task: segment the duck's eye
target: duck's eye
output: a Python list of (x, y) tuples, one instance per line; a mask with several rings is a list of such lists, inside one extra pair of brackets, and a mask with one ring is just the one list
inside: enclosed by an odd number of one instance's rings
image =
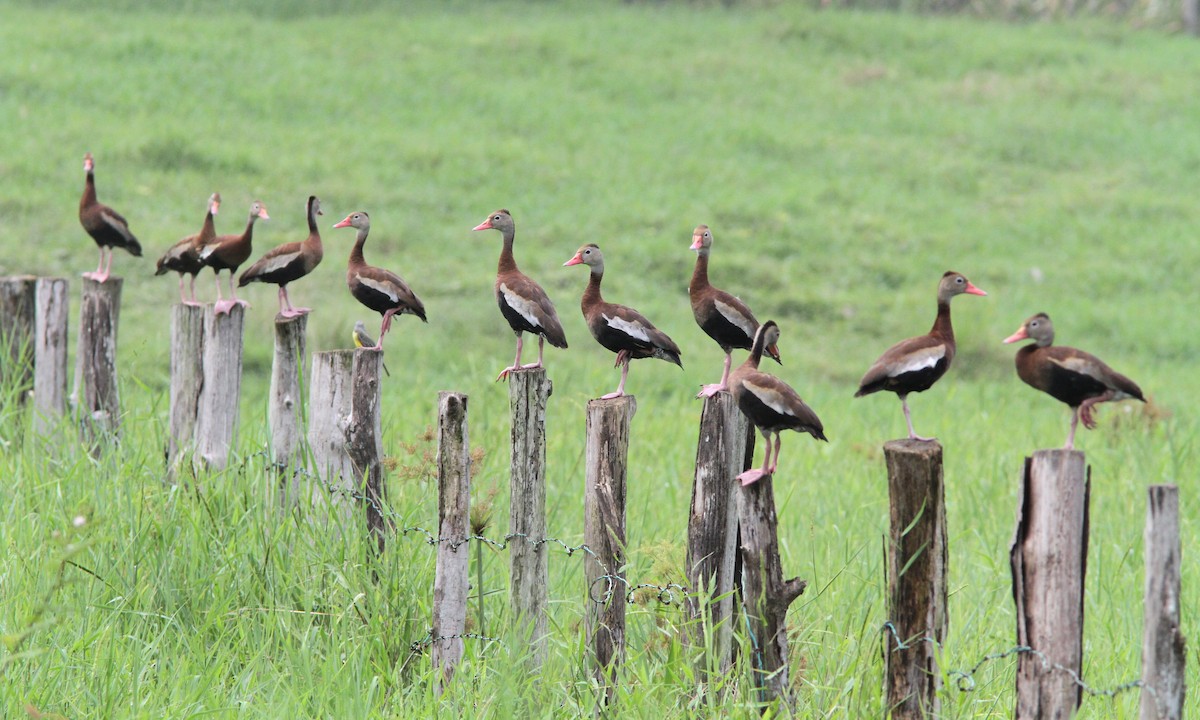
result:
[(494, 221), (498, 221), (502, 218), (501, 217), (500, 215), (496, 215), (491, 219)]
[(955, 282), (959, 284), (962, 284), (964, 281), (965, 280), (961, 277), (956, 277)]

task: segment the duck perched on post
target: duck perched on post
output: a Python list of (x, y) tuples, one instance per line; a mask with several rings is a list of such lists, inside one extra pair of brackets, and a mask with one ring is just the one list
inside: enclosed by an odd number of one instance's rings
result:
[(84, 167), (86, 175), (85, 187), (79, 205), (79, 218), (82, 226), (99, 247), (100, 258), (96, 271), (83, 273), (83, 277), (102, 283), (106, 281), (110, 275), (112, 260), (112, 251), (114, 247), (123, 248), (136, 257), (142, 257), (142, 249), (137, 239), (130, 230), (125, 218), (108, 206), (98, 202), (94, 177), (94, 160), (91, 153), (87, 152), (84, 157)]
[(957, 350), (950, 312), (950, 300), (963, 293), (984, 296), (988, 294), (975, 286), (962, 274), (947, 270), (939, 283), (937, 295), (937, 315), (930, 333), (904, 340), (892, 346), (871, 366), (861, 380), (855, 398), (883, 390), (895, 392), (901, 401), (910, 439), (925, 441), (934, 440), (916, 435), (907, 403), (907, 394), (929, 389), (948, 369)]
[(412, 314), (427, 323), (425, 310), (422, 302), (401, 277), (387, 270), (369, 265), (364, 260), (363, 247), (370, 231), (370, 219), (366, 212), (360, 211), (351, 214), (333, 226), (335, 228), (352, 227), (357, 230), (357, 237), (349, 258), (347, 274), (347, 283), (351, 293), (360, 303), (383, 316), (379, 339), (373, 349), (382, 349), (383, 338), (390, 328), (392, 317), (397, 314)]
[[(202, 263), (213, 269), (217, 285), (217, 300), (214, 307), (215, 314), (227, 314), (236, 304), (247, 305), (246, 301), (237, 298), (233, 278), (241, 264), (248, 259), (252, 251), (252, 237), (254, 225), (258, 219), (270, 220), (266, 207), (261, 201), (254, 201), (250, 207), (247, 225), (241, 235), (224, 235), (213, 238), (199, 249), (199, 256)], [(229, 287), (232, 299), (226, 300), (222, 299), (221, 293), (220, 274), (221, 270), (229, 270)]]
[(604, 347), (618, 354), (614, 366), (622, 366), (621, 380), (616, 391), (605, 395), (600, 399), (622, 397), (631, 359), (655, 357), (682, 366), (680, 349), (670, 337), (660, 331), (641, 314), (629, 307), (604, 301), (600, 289), (604, 271), (603, 256), (597, 244), (589, 243), (580, 247), (573, 257), (565, 262), (564, 266), (584, 264), (590, 267), (589, 282), (582, 296), (581, 307), (586, 322), (594, 338)]
[(315, 218), (323, 214), (317, 196), (309, 196), (307, 203), (307, 217), (309, 234), (304, 241), (287, 243), (269, 251), (240, 276), (238, 286), (243, 287), (252, 282), (260, 281), (279, 285), (280, 315), (286, 318), (294, 317), (311, 312), (310, 308), (292, 306), (287, 293), (287, 284), (307, 275), (320, 263), (323, 257), (323, 246)]
[[(721, 348), (725, 354), (723, 373), (718, 383), (703, 386), (697, 397), (710, 397), (722, 391), (728, 391), (733, 349), (750, 349), (759, 324), (749, 307), (738, 298), (711, 285), (708, 278), (708, 266), (713, 238), (709, 226), (701, 224), (694, 229), (690, 249), (698, 253), (689, 289), (689, 294), (694, 317), (697, 323)], [(764, 348), (764, 353), (782, 365), (778, 349), (773, 343)]]
[[(781, 444), (781, 432), (786, 429), (809, 433), (816, 439), (828, 442), (823, 430), (823, 425), (815, 413), (788, 384), (769, 374), (759, 371), (759, 364), (765, 351), (777, 343), (780, 333), (778, 326), (771, 320), (757, 328), (749, 356), (728, 378), (729, 389), (742, 412), (763, 435), (765, 448), (763, 468), (745, 471), (736, 477), (744, 487), (776, 472)], [(775, 435), (774, 454), (772, 455), (771, 434)]]
[[(564, 349), (568, 347), (564, 331), (553, 304), (542, 287), (519, 270), (513, 254), (513, 243), (515, 235), (515, 224), (508, 210), (502, 209), (490, 214), (488, 218), (472, 229), (476, 231), (494, 229), (502, 232), (503, 242), (495, 285), (495, 294), (502, 314), (509, 324), (516, 336), (517, 343), (514, 363), (500, 372), (497, 381), (504, 379), (515, 370), (543, 367), (544, 342), (548, 340), (553, 346)], [(524, 331), (538, 334), (538, 359), (535, 364), (521, 365), (521, 359)]]
[(1034, 344), (1022, 346), (1016, 353), (1015, 362), (1018, 375), (1025, 383), (1068, 405), (1073, 412), (1065, 449), (1073, 449), (1077, 424), (1081, 419), (1086, 429), (1095, 429), (1096, 425), (1092, 412), (1094, 406), (1104, 402), (1135, 399), (1145, 402), (1145, 398), (1140, 388), (1133, 380), (1114, 370), (1094, 355), (1072, 347), (1053, 345), (1054, 331), (1052, 322), (1047, 314), (1039, 313), (1027, 319), (1016, 332), (1004, 340), (1005, 344), (1027, 339), (1035, 340)]
[[(170, 271), (179, 273), (179, 288), (181, 303), (188, 306), (199, 306), (195, 293), (195, 280), (203, 265), (199, 256), (199, 249), (215, 237), (214, 216), (218, 213), (220, 202), (220, 193), (213, 193), (208, 200), (206, 216), (200, 232), (183, 238), (168, 249), (157, 262), (156, 275), (162, 275)], [(190, 275), (190, 299), (185, 295), (183, 279), (185, 274)]]

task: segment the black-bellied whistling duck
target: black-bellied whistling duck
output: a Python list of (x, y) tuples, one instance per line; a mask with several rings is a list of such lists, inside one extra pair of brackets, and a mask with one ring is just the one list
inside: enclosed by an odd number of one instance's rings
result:
[(323, 214), (317, 196), (309, 196), (307, 203), (307, 218), (309, 234), (304, 241), (287, 243), (274, 248), (264, 255), (240, 276), (238, 286), (242, 287), (256, 281), (279, 284), (280, 315), (286, 318), (310, 313), (310, 308), (291, 306), (287, 291), (287, 284), (307, 275), (320, 263), (323, 257), (323, 247), (315, 217)]
[(79, 207), (79, 218), (83, 227), (99, 246), (100, 258), (96, 271), (83, 273), (84, 277), (102, 283), (109, 278), (112, 260), (112, 248), (117, 247), (123, 248), (136, 257), (143, 255), (140, 244), (129, 228), (126, 220), (110, 207), (98, 202), (96, 193), (94, 177), (94, 162), (92, 154), (89, 152), (84, 155), (84, 167), (86, 174), (86, 181)]
[[(217, 298), (214, 308), (215, 314), (228, 313), (236, 304), (247, 305), (246, 301), (237, 298), (233, 278), (241, 264), (248, 259), (252, 251), (252, 237), (254, 225), (258, 219), (270, 220), (266, 207), (261, 201), (254, 201), (250, 207), (247, 225), (241, 235), (228, 234), (215, 237), (201, 247), (199, 251), (200, 260), (204, 265), (213, 268), (217, 286)], [(220, 274), (221, 270), (229, 270), (229, 284), (231, 299), (227, 300), (222, 299), (221, 293)]]
[[(515, 334), (517, 340), (516, 355), (513, 365), (502, 370), (496, 381), (504, 379), (515, 370), (543, 367), (544, 342), (548, 340), (553, 346), (564, 349), (568, 347), (565, 334), (552, 303), (543, 289), (535, 282), (519, 270), (513, 254), (513, 243), (515, 235), (515, 224), (508, 210), (502, 209), (493, 213), (472, 230), (496, 229), (503, 234), (503, 246), (499, 259), (495, 290), (499, 308)], [(521, 365), (521, 359), (524, 331), (538, 334), (538, 359), (535, 364)]]
[(370, 220), (368, 214), (360, 211), (351, 214), (333, 226), (335, 228), (352, 227), (357, 230), (357, 238), (349, 257), (347, 276), (347, 283), (351, 293), (360, 303), (383, 316), (379, 339), (374, 349), (382, 349), (383, 338), (390, 328), (393, 316), (397, 314), (412, 314), (427, 323), (425, 310), (422, 302), (401, 277), (387, 270), (369, 265), (364, 261), (363, 248), (370, 229)]
[[(733, 348), (750, 349), (759, 324), (749, 307), (738, 298), (711, 285), (708, 279), (708, 260), (712, 244), (712, 234), (707, 225), (698, 225), (693, 232), (691, 249), (697, 252), (697, 258), (689, 288), (692, 310), (697, 323), (721, 348), (725, 354), (723, 373), (719, 383), (704, 386), (696, 397), (710, 397), (722, 391), (728, 391), (728, 383), (731, 366), (731, 355)], [(782, 364), (778, 348), (772, 343), (763, 349), (769, 357)]]
[[(774, 321), (767, 321), (757, 329), (749, 356), (728, 378), (729, 388), (744, 415), (763, 433), (765, 449), (763, 468), (745, 471), (736, 477), (743, 486), (751, 484), (768, 475), (772, 475), (777, 469), (783, 429), (810, 433), (814, 438), (827, 442), (822, 423), (815, 413), (790, 386), (772, 375), (758, 371), (758, 367), (765, 350), (778, 342), (779, 330)], [(772, 455), (771, 434), (775, 435), (774, 454)]]
[(948, 270), (939, 283), (937, 295), (937, 315), (931, 330), (928, 334), (904, 340), (892, 346), (875, 362), (862, 378), (856, 397), (884, 390), (896, 393), (901, 401), (910, 439), (926, 441), (934, 439), (919, 436), (915, 433), (906, 399), (908, 393), (925, 391), (946, 373), (956, 352), (956, 344), (951, 321), (950, 302), (953, 297), (964, 293), (983, 296), (987, 293), (973, 285), (964, 275)]
[(1054, 330), (1049, 316), (1043, 312), (1031, 317), (1012, 335), (1005, 339), (1004, 344), (1032, 338), (1036, 343), (1019, 348), (1015, 358), (1017, 373), (1024, 382), (1068, 405), (1073, 410), (1069, 434), (1064, 448), (1073, 449), (1077, 424), (1081, 418), (1086, 429), (1094, 429), (1096, 425), (1091, 409), (1099, 403), (1127, 399), (1145, 400), (1142, 391), (1134, 381), (1114, 370), (1094, 355), (1071, 347), (1053, 346)]
[(590, 243), (582, 246), (564, 266), (587, 264), (590, 269), (590, 278), (581, 300), (582, 312), (592, 335), (601, 345), (617, 354), (615, 366), (623, 366), (617, 391), (604, 395), (601, 400), (623, 396), (631, 359), (655, 357), (682, 366), (680, 350), (674, 341), (635, 310), (629, 307), (604, 301), (600, 290), (604, 269), (603, 257), (598, 245)]
[[(183, 238), (168, 249), (157, 262), (156, 276), (173, 270), (179, 274), (179, 290), (182, 304), (189, 306), (199, 306), (195, 294), (195, 278), (203, 266), (199, 256), (199, 249), (215, 237), (214, 215), (218, 213), (220, 202), (220, 193), (213, 193), (208, 200), (206, 216), (200, 232)], [(185, 274), (190, 275), (190, 299), (185, 295), (183, 279)]]

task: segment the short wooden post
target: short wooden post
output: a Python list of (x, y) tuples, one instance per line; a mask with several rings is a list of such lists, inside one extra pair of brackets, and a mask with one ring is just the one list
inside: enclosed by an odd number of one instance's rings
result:
[(197, 406), (194, 463), (199, 464), (211, 471), (218, 471), (226, 468), (233, 445), (238, 417), (242, 368), (244, 312), (242, 305), (236, 305), (226, 314), (217, 315), (209, 305), (203, 309), (203, 379)]
[(170, 381), (167, 459), (168, 477), (172, 482), (176, 479), (181, 463), (194, 448), (200, 395), (203, 382), (204, 322), (205, 314), (210, 311), (203, 307), (186, 305), (179, 303), (172, 306), (170, 358), (171, 377)]
[(626, 542), (626, 486), (630, 425), (637, 408), (636, 398), (629, 395), (611, 399), (593, 399), (587, 403), (586, 418), (585, 543), (590, 550), (584, 562), (588, 592), (587, 609), (585, 616), (585, 634), (594, 656), (594, 676), (605, 689), (602, 704), (610, 703), (615, 696), (617, 675), (624, 655), (626, 596), (624, 577)]
[(1021, 487), (1016, 528), (1010, 551), (1017, 624), (1017, 644), (1035, 650), (1019, 656), (1016, 681), (1017, 699), (1015, 718), (1019, 720), (1072, 717), (1080, 705), (1082, 689), (1062, 667), (1078, 675), (1082, 664), (1083, 604), (1089, 517), (1090, 475), (1083, 453), (1074, 449), (1039, 450), (1026, 462)]
[(286, 483), (292, 469), (302, 455), (302, 387), (303, 361), (306, 356), (306, 332), (307, 314), (286, 319), (278, 314), (275, 319), (275, 339), (268, 411), (268, 422), (270, 431), (272, 462), (280, 476), (281, 484)]
[(69, 304), (69, 284), (66, 278), (39, 278), (36, 282), (36, 311), (35, 316), (33, 402), (35, 431), (44, 434), (57, 424), (66, 411)]
[(804, 592), (807, 582), (799, 578), (784, 580), (777, 533), (778, 524), (773, 489), (773, 477), (767, 476), (752, 484), (741, 488), (737, 495), (741, 541), (743, 609), (753, 648), (752, 665), (760, 702), (769, 703), (780, 700), (790, 709), (792, 702), (788, 666), (789, 649), (786, 616), (790, 604)]
[[(32, 388), (34, 380), (34, 361), (36, 304), (35, 277), (26, 275), (0, 278), (0, 351), (7, 354), (0, 358), (0, 391), (11, 392), (11, 400), (24, 405), (28, 391)], [(3, 398), (5, 404), (10, 398)]]
[(936, 662), (948, 627), (947, 574), (947, 537), (943, 473), (943, 448), (938, 442), (904, 439), (887, 442), (884, 446), (890, 502), (890, 524), (888, 548), (888, 625), (884, 633), (884, 650), (887, 703), (892, 719), (920, 719), (940, 716), (941, 673)]
[[(312, 353), (309, 393), (308, 445), (311, 451), (312, 470), (318, 480), (308, 491), (312, 504), (319, 507), (330, 506), (342, 509), (341, 515), (346, 522), (351, 518), (353, 496), (356, 490), (353, 464), (346, 450), (346, 432), (352, 412), (352, 394), (354, 349)], [(300, 485), (296, 480), (286, 496), (299, 499)]]
[(1180, 626), (1181, 566), (1181, 546), (1179, 530), (1179, 505), (1178, 488), (1173, 485), (1153, 485), (1148, 488), (1148, 505), (1144, 539), (1145, 569), (1143, 664), (1140, 720), (1178, 720), (1182, 719), (1186, 691), (1185, 668), (1185, 640)]
[(463, 656), (464, 646), (461, 636), (465, 629), (468, 593), (469, 549), (466, 539), (469, 535), (470, 456), (467, 417), (467, 395), (442, 391), (439, 396), (437, 468), (439, 492), (439, 541), (435, 575), (432, 632), (432, 663), (437, 672), (435, 691), (438, 695), (451, 680), (456, 666)]
[[(686, 571), (691, 593), (688, 600), (694, 630), (687, 639), (695, 646), (703, 648), (713, 667), (719, 671), (727, 670), (732, 660), (731, 652), (734, 570), (737, 553), (737, 476), (744, 468), (749, 425), (731, 394), (719, 393), (705, 399), (701, 416), (689, 520)], [(705, 647), (706, 638), (711, 638), (712, 647)]]
[(1200, 35), (1200, 0), (1182, 0), (1182, 20), (1184, 29), (1187, 34), (1194, 35)]
[(546, 537), (545, 488), (546, 437), (545, 417), (548, 400), (554, 388), (544, 368), (517, 370), (509, 375), (511, 433), (509, 545), (510, 563), (510, 604), (513, 617), (522, 623), (532, 645), (532, 670), (540, 668), (546, 658), (548, 618), (546, 614), (548, 598), (547, 546), (541, 541)]
[(359, 349), (354, 351), (352, 367), (351, 413), (346, 430), (346, 451), (353, 467), (356, 489), (364, 504), (369, 533), (374, 537), (377, 550), (382, 551), (391, 522), (384, 510), (384, 481), (381, 424), (381, 370), (383, 363), (383, 352), (370, 349)]
[(81, 422), (81, 428), (85, 442), (90, 443), (93, 454), (100, 451), (103, 439), (115, 438), (119, 430), (120, 412), (116, 358), (122, 278), (110, 276), (104, 283), (87, 278), (83, 279), (74, 386), (72, 397)]

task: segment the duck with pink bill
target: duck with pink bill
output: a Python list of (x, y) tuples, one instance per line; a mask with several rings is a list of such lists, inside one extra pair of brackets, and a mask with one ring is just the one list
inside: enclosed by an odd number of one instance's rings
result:
[(239, 277), (238, 288), (259, 281), (279, 285), (280, 314), (284, 319), (310, 313), (310, 307), (292, 307), (287, 291), (287, 285), (309, 274), (323, 259), (323, 247), (316, 221), (317, 216), (322, 215), (318, 198), (310, 195), (306, 205), (309, 234), (303, 241), (287, 243), (276, 247), (266, 253)]
[(86, 175), (85, 186), (79, 205), (79, 218), (82, 226), (98, 245), (100, 256), (96, 271), (83, 273), (83, 277), (102, 283), (110, 276), (113, 248), (123, 248), (136, 257), (142, 257), (142, 249), (137, 239), (130, 230), (126, 219), (109, 206), (98, 202), (94, 177), (95, 162), (92, 155), (89, 151), (84, 157), (84, 167)]
[[(270, 220), (265, 204), (256, 200), (250, 205), (247, 223), (243, 232), (238, 235), (228, 234), (214, 237), (200, 248), (199, 256), (202, 263), (213, 269), (217, 287), (217, 298), (214, 308), (215, 314), (226, 314), (236, 305), (248, 306), (247, 302), (238, 298), (234, 287), (233, 278), (240, 266), (248, 259), (252, 252), (252, 239), (255, 222), (260, 219)], [(231, 298), (227, 300), (222, 298), (221, 291), (220, 274), (222, 270), (229, 270), (228, 282)]]
[(400, 276), (385, 269), (368, 265), (364, 259), (363, 248), (370, 230), (370, 218), (366, 212), (361, 211), (350, 214), (332, 227), (336, 228), (352, 227), (357, 230), (356, 241), (350, 253), (347, 272), (347, 283), (352, 295), (366, 307), (383, 315), (379, 338), (374, 348), (381, 350), (384, 336), (389, 330), (394, 315), (411, 314), (427, 322), (425, 310), (422, 302)]
[[(220, 193), (213, 193), (206, 204), (207, 212), (200, 232), (183, 238), (168, 249), (157, 261), (156, 275), (162, 275), (170, 271), (179, 273), (179, 291), (182, 304), (195, 307), (200, 305), (195, 296), (195, 281), (197, 275), (203, 267), (199, 254), (200, 248), (215, 237), (214, 217), (218, 211), (220, 203)], [(190, 298), (185, 294), (183, 279), (185, 274), (190, 275)]]

